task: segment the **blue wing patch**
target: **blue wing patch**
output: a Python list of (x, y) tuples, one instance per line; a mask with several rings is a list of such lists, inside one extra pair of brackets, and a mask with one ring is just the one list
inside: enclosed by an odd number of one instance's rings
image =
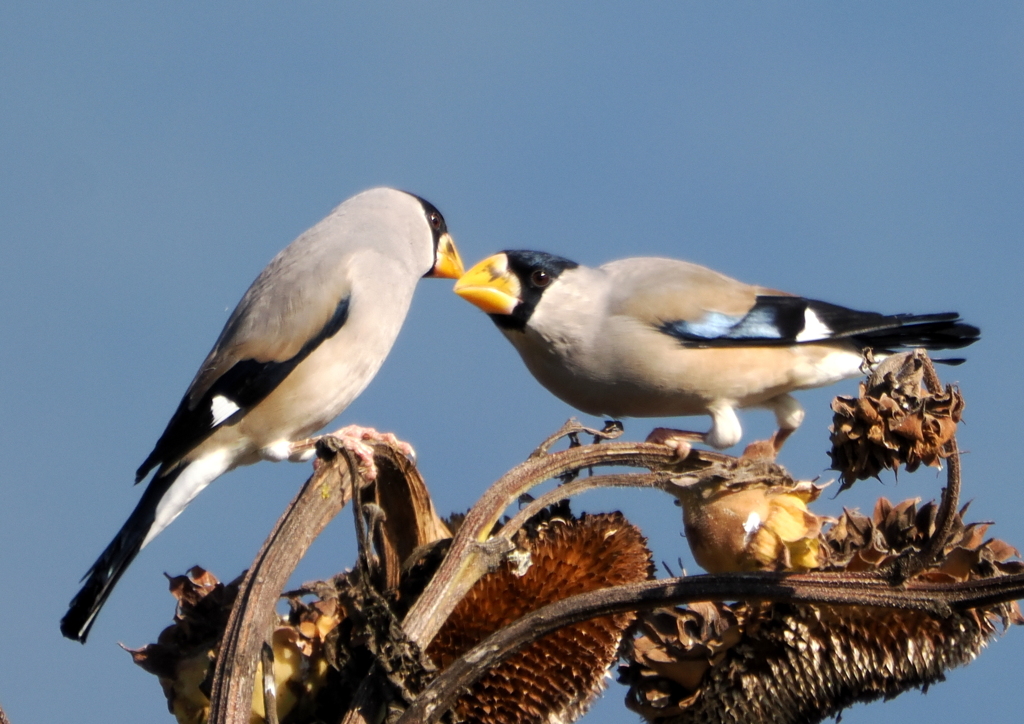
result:
[(662, 325), (662, 331), (686, 341), (705, 341), (725, 339), (737, 340), (772, 339), (781, 339), (781, 333), (771, 310), (754, 308), (745, 316), (728, 315), (717, 312), (710, 312), (699, 320), (691, 322), (685, 321), (677, 321)]
[(754, 306), (744, 315), (730, 315), (710, 311), (698, 320), (668, 320), (658, 326), (660, 331), (677, 339), (686, 347), (700, 348), (734, 346), (765, 346), (802, 344), (840, 338), (850, 339), (859, 346), (880, 349), (920, 346), (930, 349), (952, 349), (965, 346), (977, 340), (980, 334), (978, 328), (963, 323), (957, 313), (918, 315), (903, 314), (891, 315), (859, 311), (802, 297), (765, 295), (756, 297)]
[(756, 298), (755, 305), (744, 315), (729, 315), (718, 312), (709, 312), (697, 321), (677, 320), (664, 322), (659, 328), (662, 332), (678, 339), (687, 346), (699, 347), (741, 345), (754, 343), (767, 344), (793, 344), (804, 327), (807, 301), (797, 297), (769, 297), (761, 296)]

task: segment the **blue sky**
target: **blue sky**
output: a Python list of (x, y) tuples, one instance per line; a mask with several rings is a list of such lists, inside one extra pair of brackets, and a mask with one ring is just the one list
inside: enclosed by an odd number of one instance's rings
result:
[[(0, 701), (15, 724), (58, 721), (170, 721), (159, 686), (116, 646), (152, 642), (173, 614), (163, 572), (178, 573), (197, 563), (228, 579), (246, 567), (279, 513), (308, 473), (308, 466), (260, 464), (219, 480), (135, 560), (83, 647), (61, 639), (56, 625), (77, 583), (138, 501), (130, 482), (242, 292), (274, 253), (346, 197), (384, 183), (414, 191), (440, 207), (468, 264), (502, 248), (538, 248), (591, 264), (641, 253), (689, 259), (746, 280), (854, 307), (889, 312), (959, 311), (984, 331), (965, 366), (944, 372), (969, 401), (961, 441), (971, 519), (997, 521), (993, 534), (1024, 546), (1024, 487), (1012, 458), (1019, 446), (1022, 261), (1024, 257), (1024, 7), (1018, 4), (882, 3), (833, 4), (533, 3), (176, 3), (164, 8), (128, 3), (80, 4), (8, 1), (0, 10), (0, 448), (4, 461), (0, 488)], [(452, 295), (448, 282), (424, 281), (395, 350), (373, 384), (339, 421), (375, 425), (413, 443), (440, 511), (461, 510), (574, 412), (539, 388), (484, 314)], [(1023, 632), (1014, 631), (931, 691), (845, 712), (844, 723), (906, 720), (1018, 722), (1024, 701), (1019, 675)], [(677, 510), (656, 492), (615, 492), (581, 498), (577, 510), (621, 509), (648, 534), (658, 560), (689, 562)], [(826, 477), (830, 396), (856, 385), (800, 394), (809, 415), (780, 458), (796, 476)], [(876, 496), (934, 498), (945, 477), (927, 471), (864, 483), (815, 509), (870, 508)], [(348, 519), (333, 524), (295, 575), (299, 581), (330, 575), (353, 562)], [(632, 721), (615, 684), (587, 721)], [(744, 413), (747, 440), (771, 432), (768, 412)], [(627, 421), (627, 435), (638, 440), (659, 420)]]

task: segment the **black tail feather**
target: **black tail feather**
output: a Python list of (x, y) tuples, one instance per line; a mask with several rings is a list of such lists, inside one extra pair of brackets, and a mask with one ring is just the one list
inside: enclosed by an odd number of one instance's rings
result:
[(121, 529), (83, 578), (85, 583), (70, 603), (68, 611), (61, 620), (60, 629), (64, 637), (84, 643), (97, 615), (123, 574), (141, 549), (143, 542), (155, 519), (157, 504), (184, 468), (184, 466), (161, 476), (159, 471), (149, 484), (138, 504)]
[(885, 350), (899, 348), (922, 347), (929, 350), (956, 349), (962, 348), (974, 343), (980, 338), (980, 328), (964, 323), (956, 313), (928, 315), (897, 315), (889, 318), (893, 323), (873, 330), (863, 331), (851, 336), (853, 340), (862, 346)]

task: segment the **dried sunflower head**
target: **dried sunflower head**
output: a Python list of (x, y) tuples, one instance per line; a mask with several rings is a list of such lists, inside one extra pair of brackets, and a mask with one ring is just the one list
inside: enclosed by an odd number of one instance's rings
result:
[[(1016, 604), (997, 604), (941, 617), (918, 611), (872, 607), (742, 603), (706, 603), (642, 614), (638, 634), (619, 679), (630, 687), (626, 703), (648, 721), (678, 724), (722, 722), (815, 722), (834, 715), (854, 702), (889, 697), (942, 680), (945, 670), (971, 661), (1002, 626), (1024, 623)], [(882, 499), (870, 518), (848, 510), (823, 536), (833, 570), (874, 571), (901, 554), (920, 550), (928, 541), (936, 519), (934, 503), (918, 508), (916, 500), (894, 505)], [(945, 581), (992, 577), (1024, 572), (1015, 550), (1003, 542), (985, 538), (987, 524), (963, 525), (959, 515), (941, 560), (918, 575), (920, 579)]]
[[(170, 578), (170, 588), (178, 603), (174, 623), (160, 634), (158, 642), (130, 652), (136, 664), (158, 677), (168, 701), (168, 708), (180, 724), (202, 724), (208, 718), (213, 671), (220, 641), (238, 590), (240, 578), (227, 585), (221, 583), (210, 573), (197, 566), (189, 570), (188, 575)], [(324, 655), (325, 641), (338, 624), (341, 616), (337, 600), (319, 601), (309, 605), (293, 599), (290, 616), (280, 618), (272, 636), (278, 715), (280, 720), (298, 708), (311, 706), (325, 680), (328, 666)], [(251, 722), (261, 722), (265, 717), (262, 687), (255, 687)], [(263, 673), (257, 670), (257, 681)]]
[(136, 650), (129, 650), (135, 663), (148, 672), (157, 676), (167, 698), (169, 710), (181, 724), (205, 723), (208, 712), (210, 688), (217, 647), (237, 594), (239, 579), (225, 585), (210, 573), (196, 565), (183, 576), (170, 577), (170, 591), (177, 601), (174, 623), (162, 631), (157, 642)]
[(891, 356), (878, 366), (867, 381), (860, 383), (858, 397), (837, 396), (833, 401), (834, 419), (830, 429), (832, 468), (841, 472), (844, 489), (857, 480), (877, 476), (884, 469), (897, 470), (901, 464), (911, 473), (922, 464), (941, 467), (941, 460), (953, 453), (950, 444), (962, 415), (964, 401), (957, 388), (949, 386), (942, 390), (930, 391), (921, 383), (926, 370), (931, 364), (923, 350)]
[[(641, 532), (618, 513), (567, 518), (549, 517), (540, 525), (517, 535), (518, 563), (509, 562), (482, 578), (461, 601), (426, 652), (443, 669), (483, 638), (542, 606), (573, 595), (615, 585), (640, 582), (652, 576), (650, 555)], [(492, 669), (458, 700), (454, 710), (460, 721), (502, 724), (557, 721), (570, 723), (583, 714), (604, 685), (606, 672), (616, 659), (622, 634), (636, 617), (630, 613), (597, 618), (563, 628), (527, 646)]]

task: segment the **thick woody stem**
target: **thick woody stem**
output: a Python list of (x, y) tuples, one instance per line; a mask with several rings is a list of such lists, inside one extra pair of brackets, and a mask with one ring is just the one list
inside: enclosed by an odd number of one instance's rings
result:
[(278, 598), (292, 572), (312, 542), (350, 499), (353, 475), (358, 465), (345, 449), (340, 456), (326, 446), (320, 451), (331, 459), (323, 460), (278, 521), (242, 582), (221, 643), (214, 676), (209, 721), (213, 724), (249, 724), (256, 667), (265, 638), (273, 619)]
[[(961, 462), (955, 433), (947, 444), (947, 485), (943, 492), (936, 523), (936, 530), (928, 544), (919, 557), (922, 564), (926, 566), (939, 558), (952, 532), (958, 507), (961, 487)], [(924, 353), (924, 382), (929, 392), (935, 395), (942, 393), (942, 385), (931, 359)]]
[[(961, 489), (961, 460), (956, 438), (954, 434), (945, 446), (947, 465), (947, 484), (942, 493), (940, 504), (935, 523), (935, 530), (925, 547), (917, 554), (894, 561), (889, 571), (896, 581), (903, 581), (919, 573), (941, 557), (945, 546), (952, 534), (958, 509)], [(918, 350), (923, 363), (923, 379), (926, 389), (933, 395), (942, 394), (943, 388), (932, 361), (924, 350)]]
[(947, 459), (947, 484), (942, 494), (941, 502), (936, 521), (936, 528), (926, 547), (922, 551), (919, 557), (922, 564), (926, 566), (939, 559), (943, 552), (945, 546), (951, 536), (959, 503), (961, 484), (961, 461), (956, 439), (954, 435), (946, 446), (952, 452)]

